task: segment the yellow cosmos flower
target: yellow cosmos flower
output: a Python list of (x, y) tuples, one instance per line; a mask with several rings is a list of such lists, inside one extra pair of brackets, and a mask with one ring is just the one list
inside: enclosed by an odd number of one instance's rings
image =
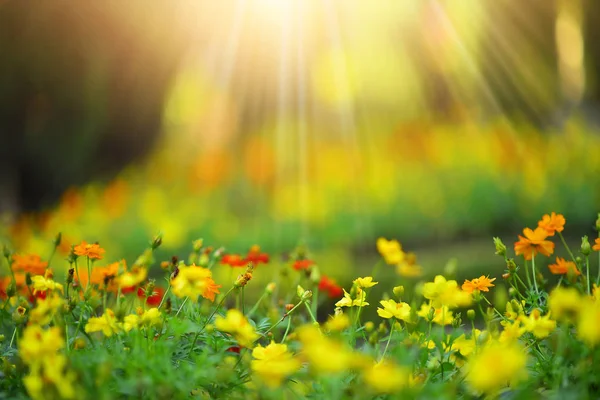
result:
[(148, 327), (156, 326), (157, 327), (162, 325), (162, 321), (161, 312), (156, 308), (151, 308), (146, 311), (141, 315), (140, 320), (140, 325)]
[(126, 316), (125, 315), (124, 320), (122, 326), (124, 331), (127, 332), (137, 328), (139, 324), (140, 318), (137, 314), (131, 314)]
[[(485, 340), (480, 343), (477, 342), (481, 339), (483, 332), (476, 328), (467, 339), (464, 333), (453, 341), (451, 346), (451, 350), (459, 352), (462, 356), (467, 357), (473, 353), (478, 346), (482, 346), (485, 344)], [(486, 341), (489, 339), (489, 335), (485, 334)]]
[(377, 282), (373, 282), (373, 278), (369, 276), (370, 277), (358, 278), (353, 281), (353, 284), (362, 289), (369, 288), (374, 286), (379, 283)]
[(400, 243), (396, 240), (388, 240), (384, 238), (379, 238), (376, 243), (378, 251), (384, 259), (386, 263), (390, 265), (394, 265), (399, 263), (403, 261), (405, 255), (403, 251)]
[(37, 325), (28, 325), (24, 330), (23, 335), (18, 343), (19, 353), (19, 357), (28, 365), (33, 365), (48, 357), (54, 356), (60, 349), (64, 347), (64, 341), (59, 327), (53, 327), (46, 330)]
[(93, 317), (89, 319), (85, 327), (85, 333), (99, 332), (103, 332), (106, 337), (110, 337), (114, 334), (119, 332), (119, 328), (114, 312), (110, 309), (106, 309), (103, 315), (99, 317)]
[(551, 292), (548, 301), (549, 308), (552, 315), (558, 320), (572, 321), (577, 317), (585, 302), (585, 298), (581, 295), (577, 289), (573, 288), (558, 287)]
[(324, 326), (325, 330), (331, 332), (338, 332), (343, 330), (350, 326), (350, 321), (349, 317), (345, 314), (341, 313), (333, 316), (328, 319)]
[(600, 324), (597, 322), (600, 321), (600, 303), (596, 301), (592, 301), (588, 299), (583, 303), (582, 308), (583, 311), (579, 314), (576, 325), (577, 329), (577, 336), (584, 342), (593, 347), (600, 343)]
[(55, 282), (51, 279), (48, 279), (40, 275), (36, 275), (31, 278), (34, 291), (34, 295), (40, 292), (44, 292), (49, 290), (53, 291), (54, 290), (58, 290), (63, 292), (63, 286), (60, 284)]
[(512, 323), (501, 322), (504, 328), (500, 335), (499, 340), (501, 343), (508, 342), (515, 342), (526, 332), (525, 328), (521, 326), (521, 322), (522, 321), (518, 320)]
[(528, 332), (533, 333), (535, 337), (540, 339), (548, 337), (552, 331), (556, 328), (556, 321), (550, 319), (550, 315), (542, 316), (539, 309), (534, 309), (528, 317), (526, 317), (523, 315), (518, 318), (523, 324), (523, 328)]
[(131, 271), (126, 272), (116, 278), (116, 282), (119, 286), (122, 289), (126, 288), (130, 288), (138, 285), (144, 281), (147, 277), (147, 269), (143, 267), (133, 267)]
[(283, 344), (277, 344), (273, 342), (266, 347), (258, 346), (253, 349), (252, 354), (254, 360), (251, 361), (251, 369), (260, 379), (266, 385), (273, 388), (280, 386), (284, 379), (291, 375), (300, 369), (301, 363), (293, 357), (292, 353), (288, 352), (287, 345)]
[(406, 368), (398, 366), (388, 361), (382, 361), (374, 364), (371, 368), (367, 368), (363, 373), (363, 377), (366, 383), (377, 393), (393, 393), (398, 391), (409, 384), (410, 371)]
[(29, 321), (34, 324), (42, 325), (46, 325), (50, 323), (54, 317), (57, 312), (64, 306), (65, 302), (62, 296), (56, 293), (52, 293), (52, 295), (48, 295), (45, 299), (38, 299), (36, 303), (36, 307), (32, 310), (29, 316)]
[(524, 314), (523, 308), (523, 304), (520, 303), (516, 300), (512, 300), (512, 301), (507, 303), (506, 306), (505, 313), (504, 315), (509, 319), (514, 320), (512, 321), (517, 320), (520, 316)]
[(431, 304), (423, 303), (420, 309), (417, 313), (417, 315), (427, 320), (430, 315), (432, 307), (434, 309), (433, 314), (433, 318), (432, 322), (439, 325), (443, 326), (452, 324), (452, 321), (454, 317), (452, 312), (447, 306), (443, 306), (439, 308), (435, 308), (430, 305)]
[(343, 289), (344, 294), (343, 298), (334, 305), (337, 307), (350, 307), (355, 306), (362, 307), (370, 304), (366, 301), (366, 292), (357, 287), (356, 291), (357, 295), (354, 300), (351, 295)]
[(411, 307), (407, 303), (403, 302), (398, 303), (393, 300), (383, 300), (379, 302), (384, 308), (378, 308), (377, 312), (380, 317), (388, 319), (394, 318), (408, 322), (410, 322), (411, 318)]
[(67, 358), (61, 354), (55, 354), (50, 357), (44, 358), (40, 364), (30, 369), (30, 373), (22, 379), (28, 394), (35, 400), (42, 400), (48, 398), (48, 390), (52, 387), (59, 393), (57, 398), (66, 399), (76, 399), (76, 394), (75, 387), (76, 377), (75, 373), (67, 369)]
[(470, 305), (472, 300), (471, 295), (458, 287), (458, 283), (454, 280), (447, 280), (442, 274), (435, 277), (433, 282), (424, 283), (423, 292), (423, 296), (431, 301), (433, 306), (437, 308), (444, 306), (451, 308), (466, 306)]
[(318, 328), (312, 325), (305, 325), (296, 330), (298, 338), (302, 345), (302, 350), (301, 354), (309, 363), (311, 370), (320, 374), (329, 374), (341, 372), (364, 364), (364, 358), (354, 354), (349, 347), (343, 343), (326, 337), (321, 334)]
[(189, 297), (195, 303), (200, 296), (214, 302), (215, 297), (219, 292), (220, 285), (216, 285), (212, 277), (212, 273), (209, 269), (193, 265), (191, 266), (183, 266), (179, 267), (177, 275), (171, 282), (172, 292), (179, 298)]
[(218, 330), (229, 333), (234, 337), (239, 344), (245, 347), (252, 347), (253, 344), (259, 337), (254, 328), (240, 311), (236, 309), (229, 309), (226, 314), (225, 317), (219, 316), (215, 319), (215, 326)]
[(527, 377), (526, 365), (527, 361), (527, 354), (522, 347), (516, 344), (501, 344), (494, 342), (486, 346), (479, 352), (470, 357), (466, 366), (466, 380), (471, 387), (477, 392), (489, 394), (494, 393), (504, 387), (515, 384)]

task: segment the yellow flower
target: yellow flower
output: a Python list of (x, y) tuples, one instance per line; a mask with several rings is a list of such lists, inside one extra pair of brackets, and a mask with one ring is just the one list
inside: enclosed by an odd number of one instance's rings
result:
[(518, 320), (512, 323), (501, 322), (504, 328), (500, 335), (499, 341), (503, 343), (506, 342), (512, 342), (516, 341), (526, 332), (525, 328), (521, 326), (521, 322), (522, 321)]
[(324, 337), (314, 325), (305, 325), (297, 329), (296, 332), (299, 340), (302, 344), (302, 351), (301, 355), (308, 361), (311, 369), (317, 373), (330, 374), (345, 371), (362, 364), (363, 359), (355, 355), (344, 343)]
[(360, 278), (355, 279), (353, 282), (358, 288), (369, 288), (374, 286), (379, 283), (377, 282), (373, 282), (373, 278), (369, 276), (368, 277)]
[(254, 328), (239, 310), (235, 309), (229, 309), (227, 312), (225, 317), (219, 316), (215, 319), (215, 326), (218, 330), (232, 334), (239, 344), (245, 347), (252, 347), (253, 344), (259, 337)]
[(471, 294), (461, 290), (455, 280), (447, 280), (442, 274), (435, 277), (433, 282), (424, 283), (423, 292), (423, 296), (431, 301), (433, 306), (437, 308), (442, 306), (446, 306), (450, 308), (466, 306), (471, 305)]
[(380, 361), (364, 371), (363, 376), (364, 380), (372, 389), (378, 393), (393, 393), (398, 391), (408, 385), (411, 374), (407, 368), (398, 366), (387, 361)]
[(573, 288), (558, 287), (551, 292), (548, 301), (549, 309), (552, 315), (558, 320), (571, 321), (577, 317), (583, 304), (585, 304), (584, 297), (580, 295), (579, 291)]
[(422, 266), (415, 264), (410, 264), (406, 262), (402, 262), (396, 265), (396, 271), (398, 275), (409, 278), (413, 278), (420, 277), (423, 273)]
[(522, 347), (514, 343), (508, 344), (491, 343), (468, 359), (466, 370), (466, 381), (475, 391), (489, 394), (493, 393), (506, 386), (515, 384), (526, 378), (527, 374), (526, 368), (527, 358), (527, 354)]
[(434, 309), (433, 314), (433, 318), (432, 322), (443, 326), (452, 324), (453, 317), (453, 313), (445, 306), (438, 308), (434, 308), (430, 305), (426, 303), (422, 304), (420, 309), (417, 313), (417, 315), (427, 320), (432, 308)]
[(328, 319), (324, 326), (325, 330), (330, 332), (337, 331), (342, 331), (350, 326), (350, 321), (349, 317), (345, 314), (341, 313), (333, 316)]
[(183, 266), (179, 267), (177, 275), (171, 282), (171, 287), (174, 294), (180, 298), (189, 297), (192, 301), (196, 302), (199, 296), (214, 301), (215, 297), (219, 292), (220, 285), (216, 285), (212, 277), (212, 273), (209, 269), (193, 265), (191, 266)]
[(121, 289), (134, 287), (141, 283), (146, 279), (147, 275), (147, 269), (143, 267), (133, 267), (131, 271), (126, 272), (116, 278), (116, 282)]
[(99, 332), (101, 331), (107, 337), (109, 337), (116, 333), (118, 333), (119, 329), (115, 316), (114, 312), (110, 309), (106, 309), (104, 313), (101, 317), (93, 317), (89, 319), (85, 327), (85, 333)]
[(577, 322), (577, 336), (584, 342), (591, 346), (596, 346), (600, 341), (600, 324), (597, 322), (600, 321), (600, 303), (596, 301), (592, 301), (588, 299), (582, 304), (582, 312), (580, 312)]
[(35, 308), (31, 312), (29, 316), (29, 322), (40, 325), (46, 325), (50, 323), (54, 317), (54, 316), (63, 306), (65, 302), (62, 296), (56, 293), (51, 294), (53, 295), (49, 295), (44, 299), (38, 299)]
[(377, 248), (379, 252), (382, 256), (387, 264), (394, 265), (400, 263), (404, 258), (404, 253), (400, 244), (397, 240), (388, 240), (381, 237), (376, 241)]
[(40, 275), (36, 275), (31, 278), (34, 290), (34, 295), (40, 292), (44, 292), (50, 290), (58, 290), (63, 291), (63, 286), (60, 284), (55, 282), (51, 279), (48, 279)]
[(277, 344), (273, 342), (266, 347), (258, 346), (253, 349), (252, 354), (254, 358), (251, 362), (251, 370), (268, 386), (274, 388), (280, 386), (283, 380), (294, 373), (300, 368), (301, 364), (287, 349), (287, 345), (283, 344)]
[(18, 341), (19, 353), (19, 357), (27, 364), (31, 366), (40, 362), (45, 358), (55, 355), (57, 351), (64, 347), (64, 341), (59, 327), (54, 327), (44, 330), (39, 325), (28, 325), (25, 329), (22, 338)]
[(59, 395), (59, 398), (66, 399), (72, 399), (76, 398), (75, 388), (74, 388), (76, 377), (73, 371), (69, 371), (67, 368), (67, 357), (61, 354), (55, 354), (53, 357), (44, 359), (43, 374), (43, 379), (45, 383), (52, 382), (54, 385)]
[(384, 308), (378, 308), (377, 312), (380, 317), (389, 319), (393, 317), (399, 320), (410, 322), (411, 312), (411, 307), (407, 303), (403, 302), (398, 303), (393, 300), (383, 300), (379, 302)]
[(511, 301), (506, 304), (505, 316), (509, 319), (514, 320), (512, 321), (516, 320), (524, 313), (522, 304), (515, 300)]
[(124, 321), (122, 325), (125, 332), (128, 332), (138, 327), (140, 319), (138, 315), (134, 314), (131, 314), (124, 317)]
[(355, 306), (362, 307), (370, 304), (364, 300), (366, 300), (366, 292), (357, 287), (357, 299), (352, 299), (351, 295), (343, 289), (344, 294), (343, 298), (334, 305), (337, 307), (350, 307)]
[(147, 327), (156, 326), (156, 327), (161, 326), (162, 322), (161, 312), (156, 308), (151, 308), (143, 313), (140, 319), (140, 324)]
[[(483, 346), (486, 342), (478, 343), (482, 333), (479, 329), (475, 329), (471, 334), (471, 337), (467, 338), (464, 333), (453, 341), (451, 346), (451, 350), (458, 351), (462, 356), (467, 357), (474, 352), (475, 349), (479, 346)], [(489, 338), (489, 335), (485, 335), (486, 338)]]
[(534, 309), (528, 317), (526, 317), (523, 315), (518, 318), (523, 324), (523, 328), (528, 332), (533, 333), (535, 337), (541, 339), (549, 336), (552, 331), (556, 328), (556, 321), (550, 319), (550, 314), (542, 317), (539, 309)]

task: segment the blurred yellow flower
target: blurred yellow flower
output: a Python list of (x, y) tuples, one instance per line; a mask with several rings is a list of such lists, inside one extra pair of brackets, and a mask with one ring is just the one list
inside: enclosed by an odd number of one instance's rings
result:
[(252, 347), (253, 343), (260, 337), (256, 332), (254, 328), (240, 311), (236, 309), (229, 309), (226, 314), (225, 317), (219, 316), (215, 319), (215, 326), (218, 330), (229, 333), (233, 336), (240, 345), (246, 347)]
[(161, 325), (162, 321), (161, 312), (156, 308), (151, 308), (144, 312), (141, 316), (139, 322), (140, 325), (148, 327), (156, 326), (157, 327)]
[(393, 318), (407, 322), (410, 322), (411, 318), (411, 306), (404, 302), (397, 302), (393, 300), (383, 300), (379, 302), (384, 308), (378, 308), (377, 312), (380, 317), (388, 319)]
[(24, 329), (23, 334), (18, 343), (19, 355), (23, 362), (31, 366), (42, 361), (45, 357), (54, 356), (64, 345), (64, 340), (59, 327), (52, 327), (45, 330), (37, 325), (29, 325)]
[(277, 344), (272, 342), (266, 347), (258, 346), (253, 349), (252, 354), (254, 360), (251, 361), (251, 369), (266, 385), (273, 388), (280, 386), (283, 380), (294, 373), (300, 368), (301, 364), (288, 350), (286, 344)]
[(407, 368), (398, 366), (388, 361), (381, 361), (366, 369), (363, 373), (363, 377), (366, 383), (377, 393), (393, 393), (398, 391), (409, 384), (411, 373)]
[(179, 267), (176, 277), (171, 280), (171, 285), (173, 293), (180, 298), (189, 297), (192, 301), (196, 302), (199, 296), (200, 296), (214, 302), (215, 297), (219, 292), (220, 285), (216, 285), (212, 277), (212, 273), (209, 269), (193, 265), (191, 266), (183, 266)]
[(131, 314), (126, 316), (125, 315), (124, 320), (122, 326), (124, 331), (127, 332), (137, 328), (139, 324), (140, 318), (137, 314)]
[(119, 328), (114, 312), (110, 309), (106, 309), (103, 315), (99, 317), (90, 317), (85, 327), (85, 333), (99, 332), (103, 332), (104, 336), (109, 337), (119, 332)]
[(345, 314), (341, 313), (333, 316), (328, 319), (328, 320), (324, 325), (325, 330), (331, 332), (337, 331), (341, 331), (345, 329), (350, 326), (350, 318)]
[(131, 271), (124, 272), (124, 273), (116, 278), (116, 281), (120, 288), (122, 289), (134, 287), (138, 285), (144, 281), (147, 277), (147, 269), (143, 267), (134, 266)]
[(536, 338), (541, 339), (549, 336), (552, 331), (556, 328), (556, 321), (550, 319), (550, 315), (542, 316), (539, 309), (534, 309), (528, 317), (522, 315), (518, 318), (523, 324), (523, 328), (528, 332), (533, 333)]
[(56, 283), (52, 279), (48, 279), (40, 275), (36, 275), (31, 278), (34, 291), (33, 290), (34, 295), (40, 292), (44, 292), (50, 290), (58, 290), (63, 292), (63, 288), (62, 284)]
[(436, 308), (446, 306), (450, 308), (467, 306), (471, 304), (472, 298), (470, 294), (460, 289), (456, 281), (454, 280), (447, 280), (443, 275), (437, 275), (432, 282), (425, 283), (423, 290), (423, 296), (427, 299), (431, 300), (432, 305)]
[(516, 344), (500, 344), (496, 342), (489, 344), (469, 358), (466, 367), (466, 381), (474, 390), (480, 393), (492, 394), (504, 387), (515, 384), (527, 377), (526, 365), (527, 361), (527, 354), (522, 347)]
[(577, 320), (577, 335), (582, 341), (591, 346), (596, 346), (600, 341), (600, 324), (597, 322), (600, 321), (600, 302), (590, 300), (583, 301), (581, 311)]
[(501, 343), (508, 342), (515, 342), (526, 332), (525, 328), (521, 326), (521, 321), (517, 320), (512, 323), (508, 323), (504, 321), (500, 323), (504, 326), (504, 328), (500, 335), (499, 340)]
[(426, 303), (422, 304), (420, 309), (417, 313), (417, 315), (427, 320), (431, 314), (433, 318), (432, 321), (434, 323), (443, 326), (451, 324), (454, 317), (452, 312), (447, 306), (443, 306), (439, 308), (432, 307), (430, 304)]
[(400, 243), (396, 240), (388, 240), (382, 237), (377, 239), (376, 245), (379, 252), (384, 259), (386, 263), (390, 265), (394, 265), (398, 264), (403, 261), (405, 255), (403, 251)]
[(582, 307), (586, 304), (585, 297), (580, 294), (578, 290), (572, 287), (568, 288), (562, 287), (558, 287), (550, 293), (548, 300), (548, 304), (550, 312), (556, 320), (572, 321), (576, 319)]
[(46, 325), (50, 323), (54, 317), (54, 316), (63, 306), (65, 302), (62, 296), (56, 293), (52, 293), (51, 295), (47, 295), (44, 299), (41, 298), (37, 300), (35, 308), (31, 312), (29, 316), (29, 322), (40, 325)]

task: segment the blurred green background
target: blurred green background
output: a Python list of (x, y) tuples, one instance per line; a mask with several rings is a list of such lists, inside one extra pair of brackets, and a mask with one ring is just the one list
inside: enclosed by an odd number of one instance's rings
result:
[(463, 0), (430, 1), (242, 0), (154, 3), (140, 1), (89, 3), (45, 2), (34, 5), (19, 1), (0, 1), (0, 207), (3, 234), (21, 251), (45, 254), (55, 233), (63, 232), (66, 247), (81, 240), (98, 241), (108, 250), (107, 258), (135, 257), (158, 230), (164, 233), (163, 255), (184, 254), (194, 238), (244, 254), (253, 243), (276, 255), (290, 250), (300, 243), (308, 245), (324, 270), (340, 279), (370, 269), (376, 257), (375, 240), (380, 236), (397, 238), (410, 250), (416, 250), (426, 271), (439, 271), (454, 256), (461, 267), (499, 272), (504, 268), (493, 257), (492, 236), (502, 236), (510, 245), (524, 226), (532, 226), (545, 212), (563, 212), (567, 218), (567, 235), (589, 234), (599, 205), (600, 61), (600, 3), (591, 0), (495, 1)]

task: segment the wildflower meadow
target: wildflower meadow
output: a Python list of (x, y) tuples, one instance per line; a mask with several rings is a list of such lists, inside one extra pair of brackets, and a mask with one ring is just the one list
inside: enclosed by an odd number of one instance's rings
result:
[[(448, 273), (425, 281), (415, 255), (405, 250), (397, 240), (381, 238), (371, 247), (381, 257), (370, 274), (357, 277), (345, 288), (321, 272), (318, 260), (311, 258), (305, 248), (298, 248), (282, 263), (255, 245), (245, 254), (231, 254), (200, 239), (192, 242), (188, 255), (162, 260), (154, 256), (162, 241), (160, 234), (152, 239), (136, 259), (124, 260), (100, 243), (82, 242), (72, 247), (66, 259), (55, 256), (63, 238), (60, 232), (48, 246), (48, 256), (22, 253), (8, 245), (3, 246), (3, 277), (1, 282), (0, 345), (2, 360), (0, 394), (5, 397), (42, 399), (183, 398), (254, 398), (259, 399), (334, 398), (594, 398), (600, 395), (599, 352), (600, 336), (600, 239), (582, 238), (580, 248), (569, 248), (562, 235), (567, 225), (563, 214), (545, 214), (533, 229), (528, 227), (507, 246), (497, 237), (488, 246), (498, 256), (497, 268), (459, 283)], [(509, 296), (503, 304), (494, 303), (492, 295), (500, 281), (509, 288)], [(394, 268), (398, 277), (392, 281), (379, 281), (377, 272)], [(214, 271), (228, 268), (236, 275), (230, 280), (215, 280)], [(261, 293), (256, 301), (247, 301), (246, 293), (250, 288)], [(268, 277), (269, 283), (254, 288), (256, 275)], [(384, 296), (372, 296), (373, 287), (384, 286)], [(568, 257), (555, 257), (560, 246)], [(374, 318), (364, 318), (369, 309), (375, 311)]]

